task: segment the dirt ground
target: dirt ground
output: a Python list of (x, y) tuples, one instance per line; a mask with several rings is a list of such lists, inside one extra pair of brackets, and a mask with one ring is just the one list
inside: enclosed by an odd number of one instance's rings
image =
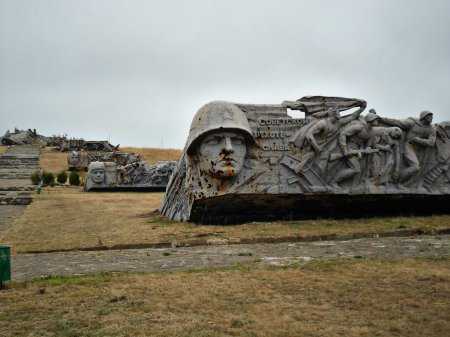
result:
[(160, 207), (163, 193), (139, 193), (133, 192), (88, 193), (77, 187), (56, 187), (44, 189), (25, 210), (24, 214), (13, 223), (8, 230), (0, 234), (1, 241), (12, 246), (14, 252), (20, 253), (34, 251), (65, 250), (83, 248), (101, 248), (164, 244), (169, 245), (174, 244), (181, 245), (239, 243), (265, 241), (293, 241), (321, 236), (352, 235), (360, 233), (373, 235), (390, 232), (418, 229), (429, 232), (450, 227), (450, 216), (377, 218), (369, 219), (338, 220), (326, 219), (318, 220), (265, 223), (261, 222), (230, 226), (203, 226), (190, 223), (179, 223), (160, 217), (155, 211)]
[(85, 336), (89, 337), (116, 336), (177, 336), (181, 337), (194, 336), (212, 337), (227, 336), (327, 336), (406, 336), (410, 337), (447, 336), (450, 326), (450, 259), (410, 259), (389, 262), (374, 260), (339, 260), (311, 262), (303, 266), (281, 267), (262, 266), (258, 267), (236, 266), (231, 268), (182, 272), (168, 272), (149, 274), (99, 274), (87, 277), (51, 278), (44, 280), (14, 284), (9, 290), (0, 292), (0, 336)]

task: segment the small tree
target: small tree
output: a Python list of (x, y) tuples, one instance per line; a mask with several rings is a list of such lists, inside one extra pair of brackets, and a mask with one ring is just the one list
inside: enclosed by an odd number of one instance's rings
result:
[(77, 171), (71, 171), (69, 177), (69, 181), (70, 185), (77, 186), (81, 185), (80, 184), (80, 177)]
[(31, 180), (33, 185), (38, 185), (40, 183), (41, 179), (41, 175), (39, 171), (34, 171), (36, 172), (33, 172), (31, 176)]
[(61, 184), (65, 184), (67, 180), (68, 177), (66, 171), (60, 171), (62, 172), (58, 173), (57, 178), (57, 182)]
[(55, 177), (53, 173), (44, 171), (42, 175), (42, 179), (44, 187), (45, 186), (53, 186), (55, 183)]

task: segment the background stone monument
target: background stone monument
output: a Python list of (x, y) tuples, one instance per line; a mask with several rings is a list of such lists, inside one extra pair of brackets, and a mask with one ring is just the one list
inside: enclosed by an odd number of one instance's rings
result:
[(148, 165), (145, 161), (139, 160), (121, 166), (118, 162), (108, 162), (92, 161), (89, 165), (84, 187), (85, 191), (119, 190), (142, 191), (165, 191), (167, 184), (176, 164), (174, 161), (159, 162), (154, 165)]
[[(308, 96), (295, 101), (286, 101), (279, 105), (258, 105), (223, 102), (211, 102), (202, 107), (194, 116), (185, 148), (168, 186), (161, 210), (163, 214), (175, 220), (209, 223), (232, 223), (249, 220), (291, 219), (295, 218), (328, 216), (341, 217), (401, 213), (421, 213), (450, 212), (450, 122), (432, 124), (433, 113), (425, 111), (404, 120), (397, 120), (381, 116), (373, 109), (362, 115), (367, 103), (360, 99), (336, 97)], [(288, 109), (304, 111), (306, 118), (292, 118), (288, 113)], [(353, 112), (343, 113), (351, 108)]]

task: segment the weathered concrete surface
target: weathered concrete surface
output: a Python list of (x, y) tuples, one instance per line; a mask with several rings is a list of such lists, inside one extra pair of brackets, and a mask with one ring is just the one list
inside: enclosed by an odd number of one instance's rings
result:
[(37, 133), (36, 129), (21, 130), (15, 129), (12, 133), (8, 129), (3, 136), (4, 137), (0, 137), (0, 143), (4, 145), (26, 145), (24, 144), (33, 145), (46, 145), (48, 138)]
[[(433, 112), (423, 111), (403, 120), (386, 118), (372, 109), (365, 115), (366, 101), (359, 99), (338, 97), (310, 96), (296, 101), (275, 105), (257, 105), (215, 101), (202, 106), (193, 117), (186, 146), (168, 185), (161, 213), (173, 220), (223, 224), (259, 220), (311, 218), (325, 216), (344, 217), (410, 213), (449, 213), (450, 193), (450, 122), (433, 124)], [(305, 112), (305, 118), (293, 118), (287, 109), (297, 109)], [(358, 109), (344, 115), (344, 110)]]
[(239, 263), (259, 263), (267, 265), (281, 265), (300, 264), (316, 259), (357, 258), (377, 258), (391, 260), (412, 257), (450, 257), (450, 235), (435, 236), (375, 238), (343, 241), (322, 241), (302, 243), (254, 244), (243, 245), (205, 246), (182, 248), (119, 250), (91, 252), (46, 253), (36, 254), (20, 254), (13, 256), (12, 264), (13, 272), (13, 279), (18, 281), (51, 275), (74, 275), (104, 272), (124, 272), (128, 271), (139, 272), (151, 272), (171, 270), (182, 270), (230, 266)]

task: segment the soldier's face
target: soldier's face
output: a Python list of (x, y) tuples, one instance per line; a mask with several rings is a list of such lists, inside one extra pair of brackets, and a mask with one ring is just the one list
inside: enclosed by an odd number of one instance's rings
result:
[(103, 169), (95, 169), (91, 171), (90, 176), (93, 182), (97, 184), (102, 184), (104, 181), (105, 173)]
[(424, 124), (429, 125), (431, 124), (433, 119), (433, 115), (432, 114), (428, 114), (428, 115), (424, 117), (423, 122), (424, 120)]
[(198, 152), (200, 163), (200, 169), (202, 172), (206, 172), (210, 175), (217, 178), (228, 178), (236, 176), (242, 169), (247, 150), (245, 137), (239, 133), (231, 132), (218, 132), (206, 136), (200, 144)]
[(74, 161), (78, 161), (80, 160), (80, 156), (79, 152), (78, 152), (75, 151), (71, 153), (71, 160)]

